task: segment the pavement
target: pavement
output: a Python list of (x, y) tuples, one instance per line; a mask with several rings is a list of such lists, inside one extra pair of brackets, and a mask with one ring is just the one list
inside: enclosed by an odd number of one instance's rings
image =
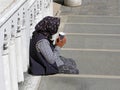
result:
[(51, 76), (48, 76), (42, 77), (40, 85), (38, 90), (90, 90), (120, 90), (120, 38), (120, 0), (83, 0), (82, 5), (77, 7), (73, 7), (61, 6), (61, 11), (60, 15), (61, 19), (60, 31), (64, 31), (67, 35), (67, 41), (66, 45), (62, 48), (61, 54), (66, 57), (74, 58), (80, 71), (80, 75), (67, 75), (63, 74), (63, 75), (59, 74)]

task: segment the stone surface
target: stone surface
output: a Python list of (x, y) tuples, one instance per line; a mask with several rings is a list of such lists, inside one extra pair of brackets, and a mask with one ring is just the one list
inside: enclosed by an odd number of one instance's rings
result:
[(120, 69), (119, 65), (120, 61), (120, 41), (120, 11), (120, 0), (82, 0), (82, 5), (79, 7), (70, 7), (62, 6), (61, 11), (61, 30), (67, 33), (67, 44), (66, 44), (61, 52), (61, 55), (67, 57), (75, 59), (76, 62), (79, 70), (80, 70), (80, 74), (78, 75), (66, 75), (68, 76), (63, 75), (59, 76), (55, 75), (54, 76), (42, 77), (41, 83), (38, 90), (49, 90), (47, 89), (54, 90), (105, 90), (120, 90), (120, 84), (119, 86), (120, 80)]
[(99, 35), (84, 35), (80, 34), (82, 35), (67, 35), (67, 42), (65, 46), (65, 48), (75, 48), (90, 49), (113, 49), (120, 50), (120, 36), (109, 36), (105, 35), (107, 36)]
[(115, 16), (119, 16), (120, 14), (120, 0), (82, 0), (82, 5), (79, 7), (68, 7), (64, 6), (61, 8), (62, 12), (61, 15), (69, 15), (67, 14), (71, 15), (69, 14), (76, 15), (102, 15)]
[(97, 24), (99, 25), (91, 24), (65, 24), (64, 28), (64, 32), (69, 33), (82, 33), (95, 34), (120, 34), (120, 25), (103, 25)]
[(120, 79), (107, 79), (91, 78), (87, 78), (71, 77), (46, 77), (42, 78), (42, 80), (43, 81), (40, 85), (40, 88), (37, 90), (120, 90), (120, 84), (119, 86), (120, 80)]
[(119, 71), (120, 69), (119, 65), (120, 61), (120, 51), (119, 53), (117, 52), (97, 51), (92, 51), (94, 50), (89, 51), (85, 50), (87, 51), (83, 50), (63, 50), (61, 55), (66, 57), (73, 58), (75, 60), (80, 71), (80, 74), (86, 74), (90, 75), (88, 74), (97, 75), (95, 74), (100, 75), (118, 75), (119, 77), (120, 73)]
[(38, 88), (40, 83), (41, 77), (39, 76), (33, 76), (26, 73), (24, 74), (25, 78), (25, 80), (26, 81), (19, 83), (19, 90), (38, 90)]
[(104, 24), (102, 25), (107, 24), (120, 24), (120, 17), (114, 17), (100, 16), (68, 16), (67, 24), (68, 23), (86, 23), (99, 24)]

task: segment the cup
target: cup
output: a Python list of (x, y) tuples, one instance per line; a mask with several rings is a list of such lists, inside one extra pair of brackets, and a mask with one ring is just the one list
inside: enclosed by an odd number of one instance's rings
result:
[(64, 32), (59, 32), (60, 41), (61, 40), (64, 38), (65, 34)]

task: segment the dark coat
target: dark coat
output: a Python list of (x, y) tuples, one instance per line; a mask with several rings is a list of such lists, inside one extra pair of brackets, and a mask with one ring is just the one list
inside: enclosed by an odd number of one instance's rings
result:
[(50, 42), (50, 46), (53, 51), (54, 47), (52, 43), (46, 38), (45, 37), (44, 35), (40, 34), (37, 35), (31, 39), (30, 44), (30, 62), (29, 71), (28, 69), (29, 74), (36, 75), (49, 75), (58, 73), (58, 68), (56, 64), (57, 63), (52, 64), (48, 63), (44, 56), (40, 53), (42, 52), (38, 52), (36, 49), (36, 47), (35, 47), (37, 42), (42, 39), (46, 39)]

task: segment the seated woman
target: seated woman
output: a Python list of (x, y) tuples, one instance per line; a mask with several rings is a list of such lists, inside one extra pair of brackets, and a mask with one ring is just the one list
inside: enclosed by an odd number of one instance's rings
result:
[(52, 40), (51, 42), (52, 35), (56, 34), (58, 30), (58, 28), (60, 24), (60, 19), (56, 17), (46, 16), (48, 17), (43, 18), (43, 20), (42, 20), (36, 25), (35, 30), (33, 33), (32, 40), (31, 38), (30, 45), (30, 60), (29, 73), (33, 75), (50, 75), (59, 73), (70, 74), (78, 74), (79, 72), (80, 71), (76, 68), (76, 64), (75, 61), (70, 58), (67, 58), (60, 56), (59, 50), (60, 52), (60, 48), (62, 48), (66, 42), (66, 37), (64, 37), (61, 41), (59, 37), (58, 38), (56, 41), (55, 45), (54, 46)]

